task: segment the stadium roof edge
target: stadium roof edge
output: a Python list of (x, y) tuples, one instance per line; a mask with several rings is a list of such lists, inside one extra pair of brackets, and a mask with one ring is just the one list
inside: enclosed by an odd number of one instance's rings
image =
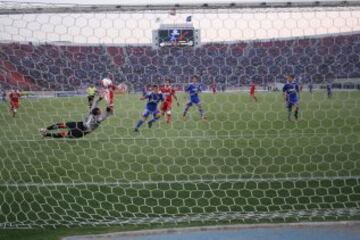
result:
[(123, 12), (151, 10), (166, 11), (170, 9), (182, 10), (197, 9), (245, 9), (249, 8), (254, 9), (285, 8), (303, 8), (326, 7), (360, 7), (360, 1), (277, 1), (271, 2), (267, 1), (247, 2), (241, 2), (233, 1), (217, 3), (200, 3), (189, 4), (191, 3), (181, 4), (146, 4), (142, 5), (120, 4), (64, 4), (42, 3), (25, 3), (0, 1), (0, 15), (25, 14), (57, 13), (78, 13), (101, 12)]

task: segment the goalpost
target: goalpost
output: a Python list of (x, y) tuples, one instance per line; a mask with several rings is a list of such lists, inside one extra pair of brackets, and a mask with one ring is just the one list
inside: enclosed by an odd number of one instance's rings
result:
[[(324, 86), (331, 84), (333, 88), (358, 89), (360, 74), (360, 4), (355, 1), (319, 1), (313, 2), (219, 3), (144, 5), (94, 5), (0, 2), (0, 86), (2, 90), (18, 89), (24, 93), (16, 118), (9, 117), (7, 103), (0, 103), (0, 228), (21, 228), (99, 225), (127, 225), (132, 224), (154, 226), (169, 224), (289, 222), (299, 221), (359, 219), (360, 213), (360, 91), (338, 91), (328, 98)], [(217, 94), (200, 94), (208, 121), (201, 121), (197, 110), (192, 109), (185, 121), (181, 117), (188, 97), (181, 90), (178, 94), (180, 107), (172, 107), (174, 122), (168, 124), (161, 119), (150, 129), (143, 127), (138, 134), (132, 131), (146, 103), (139, 101), (139, 94), (147, 84), (163, 84), (165, 79), (171, 79), (173, 85), (182, 90), (193, 75), (198, 75), (204, 89), (211, 90), (211, 84), (216, 83)], [(82, 120), (88, 111), (84, 90), (91, 84), (98, 84), (101, 79), (110, 76), (116, 84), (126, 84), (132, 94), (117, 96), (113, 115), (96, 130), (82, 139), (43, 139), (37, 130), (57, 122)], [(304, 88), (300, 94), (300, 119), (296, 122), (288, 122), (281, 89), (288, 74), (295, 74), (295, 80)], [(249, 97), (248, 89), (251, 82), (256, 85), (257, 103)], [(314, 85), (315, 93), (307, 91), (310, 84)]]

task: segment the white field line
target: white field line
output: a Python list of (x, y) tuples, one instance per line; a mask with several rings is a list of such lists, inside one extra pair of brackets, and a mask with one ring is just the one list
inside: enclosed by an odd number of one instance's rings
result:
[(203, 179), (192, 180), (170, 181), (136, 181), (130, 182), (124, 181), (102, 182), (42, 182), (36, 183), (32, 182), (24, 183), (1, 183), (0, 187), (48, 187), (67, 186), (71, 187), (82, 186), (134, 186), (156, 184), (177, 184), (196, 183), (194, 184), (203, 183), (224, 183), (231, 182), (229, 183), (244, 182), (272, 182), (281, 181), (279, 182), (290, 181), (294, 182), (297, 181), (309, 181), (313, 180), (317, 181), (322, 180), (331, 180), (329, 181), (338, 180), (343, 180), (356, 179), (360, 182), (360, 176), (333, 176), (329, 177), (300, 177), (278, 178), (225, 178)]
[(91, 141), (89, 142), (98, 141), (108, 141), (137, 140), (135, 141), (142, 140), (149, 140), (169, 138), (172, 139), (192, 139), (225, 138), (241, 138), (246, 137), (244, 138), (251, 137), (292, 137), (317, 135), (321, 136), (325, 135), (329, 136), (330, 135), (357, 135), (360, 141), (360, 132), (349, 132), (345, 133), (339, 132), (323, 132), (319, 133), (313, 132), (293, 132), (289, 131), (288, 133), (260, 133), (228, 134), (201, 135), (179, 136), (170, 136), (148, 137), (138, 137), (134, 133), (134, 137), (104, 138), (95, 138), (87, 137), (89, 138), (71, 139), (65, 139), (67, 138), (62, 139), (42, 138), (39, 133), (39, 138), (35, 139), (0, 139), (0, 143), (13, 142), (29, 142), (52, 141), (56, 141), (60, 142), (69, 141), (77, 141), (81, 142), (82, 141), (86, 142)]
[(101, 239), (111, 239), (126, 238), (144, 236), (166, 234), (182, 233), (186, 232), (211, 231), (231, 231), (243, 229), (273, 228), (301, 227), (309, 227), (313, 228), (320, 227), (336, 227), (334, 228), (360, 227), (360, 221), (341, 221), (337, 222), (310, 222), (288, 223), (273, 223), (251, 224), (242, 224), (209, 226), (191, 227), (168, 228), (162, 229), (155, 229), (135, 231), (117, 232), (113, 233), (99, 234), (85, 235), (65, 237), (61, 240), (82, 240)]

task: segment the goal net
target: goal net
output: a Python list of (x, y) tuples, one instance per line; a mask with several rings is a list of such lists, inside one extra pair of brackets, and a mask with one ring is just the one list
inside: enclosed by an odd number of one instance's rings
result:
[[(83, 5), (40, 3), (0, 2), (0, 87), (1, 91), (0, 116), (0, 228), (22, 228), (95, 225), (151, 225), (280, 222), (359, 219), (360, 215), (360, 50), (360, 5), (355, 2), (320, 2), (290, 3), (209, 3), (182, 5)], [(89, 114), (87, 91), (88, 85), (95, 85), (100, 93), (107, 93), (99, 81), (104, 78), (110, 78), (116, 87), (113, 106), (109, 108), (105, 99), (98, 104), (103, 113), (111, 115), (102, 122), (95, 121), (91, 132), (80, 138), (69, 138), (69, 130), (88, 131), (86, 118)], [(161, 117), (149, 110), (151, 115), (141, 126), (146, 101), (138, 100), (144, 94), (147, 98), (152, 85), (163, 85), (168, 78), (176, 91), (177, 101), (173, 100), (170, 122), (166, 110)], [(284, 100), (283, 89), (289, 75), (293, 75), (299, 90), (296, 102), (288, 113), (289, 99)], [(197, 100), (186, 91), (193, 75), (199, 76), (194, 88), (202, 90)], [(16, 90), (21, 94), (19, 103), (13, 100)], [(251, 86), (255, 87), (254, 95), (249, 93)], [(61, 128), (60, 135), (50, 135)], [(40, 130), (56, 123), (52, 128)]]

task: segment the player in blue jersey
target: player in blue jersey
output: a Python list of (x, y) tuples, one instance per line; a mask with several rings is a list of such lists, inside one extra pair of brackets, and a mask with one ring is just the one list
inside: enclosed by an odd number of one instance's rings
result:
[(200, 99), (199, 94), (201, 91), (201, 86), (198, 82), (199, 78), (197, 75), (193, 75), (191, 79), (193, 81), (185, 88), (185, 92), (189, 94), (189, 100), (186, 105), (185, 109), (183, 113), (183, 117), (185, 118), (189, 108), (195, 105), (197, 106), (200, 114), (201, 119), (205, 120), (204, 110), (203, 110)]
[(148, 122), (148, 127), (151, 128), (153, 123), (159, 119), (161, 115), (159, 110), (158, 109), (158, 105), (159, 103), (164, 101), (163, 95), (159, 92), (159, 88), (157, 85), (153, 85), (155, 86), (152, 86), (151, 91), (145, 93), (140, 99), (143, 100), (147, 100), (147, 103), (145, 107), (145, 110), (142, 115), (142, 119), (139, 120), (136, 125), (134, 131), (137, 132), (141, 126), (147, 119), (151, 114), (154, 117), (149, 121)]
[(290, 74), (287, 78), (288, 82), (284, 85), (283, 89), (284, 101), (285, 99), (286, 106), (288, 109), (288, 120), (291, 121), (291, 116), (293, 109), (295, 109), (294, 114), (294, 116), (296, 120), (298, 119), (299, 105), (299, 92), (300, 90), (298, 84), (294, 82), (294, 75)]
[(328, 98), (331, 98), (332, 96), (332, 84), (329, 82), (326, 86), (327, 94)]

